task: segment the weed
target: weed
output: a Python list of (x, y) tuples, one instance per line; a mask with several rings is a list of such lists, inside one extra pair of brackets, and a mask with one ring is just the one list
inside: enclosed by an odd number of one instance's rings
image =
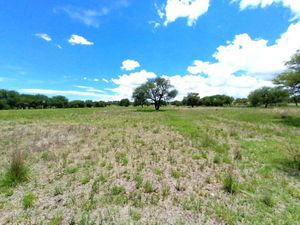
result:
[(55, 186), (54, 191), (54, 196), (60, 195), (63, 194), (63, 188), (60, 186)]
[(110, 194), (113, 195), (119, 195), (126, 192), (125, 188), (122, 186), (118, 186), (117, 185), (113, 186), (110, 190)]
[(200, 201), (197, 197), (193, 195), (194, 196), (191, 196), (183, 201), (182, 206), (183, 209), (186, 210), (191, 210), (196, 212), (200, 212), (202, 209), (202, 205)]
[(202, 154), (198, 153), (194, 153), (192, 156), (193, 161), (194, 160), (198, 160), (202, 158)]
[(83, 213), (81, 216), (81, 218), (79, 222), (79, 225), (96, 225), (96, 221), (91, 219), (91, 218), (90, 214), (86, 213)]
[(50, 220), (49, 225), (61, 225), (63, 220), (63, 217), (60, 215), (58, 215), (54, 217)]
[(23, 198), (22, 202), (24, 210), (25, 209), (27, 209), (33, 206), (34, 201), (36, 200), (36, 196), (32, 193), (28, 193), (24, 195)]
[(275, 206), (275, 202), (271, 194), (265, 194), (262, 198), (261, 200), (265, 205), (269, 207), (273, 207)]
[(80, 169), (76, 166), (71, 166), (67, 168), (66, 171), (68, 174), (74, 174), (75, 173)]
[(161, 169), (157, 168), (156, 169), (155, 167), (154, 172), (157, 176), (161, 176), (163, 172), (162, 171)]
[(155, 190), (151, 182), (150, 181), (146, 181), (143, 186), (144, 188), (144, 192), (147, 193), (151, 193), (155, 191)]
[(124, 166), (128, 164), (128, 159), (126, 153), (122, 152), (117, 152), (115, 156), (116, 161), (122, 165)]
[(142, 187), (143, 182), (143, 178), (142, 177), (137, 175), (137, 176), (134, 177), (135, 183), (136, 188), (138, 189)]
[(168, 196), (170, 195), (170, 188), (167, 184), (163, 184), (162, 187), (162, 195), (164, 199)]
[(1, 181), (0, 186), (8, 188), (9, 187), (13, 187), (17, 185), (17, 184), (28, 180), (29, 178), (29, 169), (26, 165), (24, 156), (21, 150), (17, 149), (12, 153), (12, 154), (9, 167), (8, 168), (4, 174), (4, 175), (0, 181)]
[(223, 180), (223, 186), (224, 190), (228, 192), (229, 193), (234, 194), (238, 192), (239, 186), (238, 182), (235, 178), (232, 173), (228, 173)]
[(141, 218), (141, 213), (138, 211), (134, 209), (130, 209), (129, 212), (130, 217), (135, 221), (139, 221)]
[(176, 170), (172, 170), (171, 172), (171, 176), (176, 179), (179, 179), (182, 175), (182, 173), (180, 171)]

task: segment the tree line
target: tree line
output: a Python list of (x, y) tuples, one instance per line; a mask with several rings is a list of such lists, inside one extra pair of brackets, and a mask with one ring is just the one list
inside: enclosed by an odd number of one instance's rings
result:
[(180, 101), (174, 101), (170, 102), (170, 100), (175, 98), (178, 92), (170, 83), (170, 81), (162, 77), (159, 77), (146, 82), (135, 89), (132, 95), (133, 103), (130, 102), (130, 100), (126, 98), (119, 101), (111, 101), (107, 102), (103, 101), (99, 101), (85, 100), (87, 101), (77, 100), (69, 101), (66, 97), (62, 96), (46, 97), (48, 96), (37, 94), (38, 95), (22, 94), (15, 91), (5, 90), (4, 89), (0, 90), (0, 109), (54, 108), (72, 108), (95, 107), (104, 107), (110, 105), (118, 105), (127, 107), (132, 104), (135, 106), (153, 105), (155, 110), (159, 110), (162, 105), (170, 104), (178, 106), (183, 105), (194, 107), (197, 106), (230, 106), (234, 105), (239, 106), (262, 106), (267, 107), (273, 105), (285, 104), (285, 103), (293, 101), (297, 106), (300, 100), (300, 51), (297, 52), (286, 64), (287, 70), (282, 73), (277, 75), (273, 81), (275, 87), (263, 87), (255, 90), (250, 93), (247, 98), (240, 98), (234, 99), (233, 97), (225, 95), (218, 95), (208, 96), (201, 98), (198, 93), (190, 93)]
[[(200, 98), (199, 93), (190, 93), (180, 101), (173, 101), (171, 104), (179, 106), (181, 105), (185, 105), (193, 107), (196, 106), (229, 106), (233, 105), (254, 106), (254, 107), (261, 106), (267, 107), (271, 105), (278, 105), (293, 101), (297, 106), (300, 99), (300, 52), (299, 49), (293, 57), (287, 62), (286, 61), (287, 70), (282, 73), (277, 75), (273, 81), (275, 87), (263, 87), (255, 90), (250, 93), (247, 98), (241, 98), (235, 99), (232, 97), (225, 95), (216, 95)], [(132, 96), (135, 105), (142, 105), (149, 104), (149, 101), (153, 103), (156, 110), (159, 110), (160, 106), (167, 101), (173, 98), (177, 95), (177, 91), (171, 86), (169, 81), (163, 78), (157, 78), (143, 84), (135, 89)]]
[(113, 104), (117, 104), (114, 102), (95, 101), (89, 100), (84, 101), (80, 100), (76, 100), (70, 101), (64, 96), (58, 96), (48, 97), (44, 95), (39, 94), (35, 95), (25, 94), (21, 94), (15, 91), (1, 89), (0, 92), (0, 109), (32, 109), (55, 108), (72, 108), (95, 107), (104, 107)]

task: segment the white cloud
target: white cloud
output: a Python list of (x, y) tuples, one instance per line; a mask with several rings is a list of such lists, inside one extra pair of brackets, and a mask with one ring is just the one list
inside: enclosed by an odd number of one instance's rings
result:
[(135, 88), (144, 83), (147, 82), (148, 79), (151, 79), (156, 77), (156, 74), (152, 72), (149, 72), (145, 70), (141, 70), (141, 71), (128, 74), (124, 74), (117, 79), (112, 79), (112, 82), (117, 85), (119, 86), (115, 88), (106, 89), (116, 93), (123, 98), (131, 98), (132, 93)]
[(62, 49), (62, 46), (58, 44), (55, 44), (53, 45), (60, 49)]
[(94, 78), (93, 81), (95, 82), (99, 82), (100, 80), (98, 78)]
[(210, 0), (167, 0), (165, 7), (164, 5), (160, 10), (156, 5), (158, 16), (159, 14), (160, 18), (164, 20), (164, 25), (167, 26), (168, 24), (173, 22), (179, 18), (187, 18), (187, 26), (191, 26), (196, 23), (197, 19), (208, 11), (209, 5)]
[(200, 60), (195, 60), (192, 66), (188, 66), (188, 71), (193, 74), (206, 74), (210, 77), (216, 78), (216, 80), (221, 79), (227, 74), (233, 74), (240, 72), (243, 74), (264, 79), (271, 79), (276, 74), (285, 69), (284, 63), (289, 60), (292, 55), (300, 48), (300, 22), (290, 25), (288, 29), (273, 45), (269, 45), (268, 41), (263, 39), (253, 39), (247, 34), (236, 35), (233, 41), (228, 43), (226, 46), (219, 46), (216, 53), (212, 56), (218, 61), (214, 63), (204, 62)]
[(48, 34), (44, 33), (37, 33), (34, 35), (48, 42), (52, 41), (52, 39)]
[(4, 77), (0, 77), (0, 81), (1, 83), (4, 79)]
[(82, 96), (86, 96), (99, 97), (102, 95), (92, 92), (87, 92), (71, 90), (62, 90), (44, 89), (21, 89), (18, 91), (26, 93), (39, 94), (59, 95), (69, 95)]
[(152, 25), (154, 29), (158, 29), (156, 28), (160, 27), (160, 23), (155, 21), (148, 21), (148, 24)]
[(63, 90), (45, 89), (41, 89), (33, 88), (31, 89), (23, 89), (17, 90), (21, 93), (39, 94), (52, 95), (50, 96), (57, 95), (61, 95), (66, 96), (71, 98), (69, 99), (79, 99), (83, 100), (90, 99), (98, 100), (109, 101), (120, 100), (122, 96), (109, 94), (104, 94), (100, 93), (83, 91), (69, 90)]
[(263, 86), (273, 86), (271, 79), (275, 76), (274, 75), (286, 69), (284, 64), (300, 47), (300, 22), (289, 25), (289, 29), (277, 39), (274, 44), (270, 45), (267, 40), (259, 39), (253, 39), (247, 34), (236, 35), (233, 41), (227, 42), (227, 45), (218, 47), (216, 53), (212, 56), (216, 59), (215, 63), (201, 61), (196, 59), (191, 66), (187, 69), (190, 74), (183, 76), (178, 75), (174, 76), (166, 76), (179, 92), (177, 99), (181, 99), (189, 92), (195, 92), (199, 93), (201, 97), (217, 94), (225, 94), (236, 97), (245, 97), (253, 90)]
[(107, 79), (103, 78), (102, 77), (102, 81), (106, 83), (110, 83), (109, 82)]
[(249, 76), (242, 76), (238, 77), (233, 75), (228, 75), (224, 77), (220, 82), (218, 82), (210, 77), (205, 77), (198, 75), (193, 75), (189, 74), (182, 76), (178, 75), (172, 76), (163, 76), (168, 79), (169, 79), (171, 83), (178, 91), (178, 95), (175, 99), (180, 100), (190, 92), (194, 92), (198, 93), (202, 97), (218, 94), (225, 94), (230, 96), (239, 97), (246, 97), (249, 93), (251, 91), (257, 88), (264, 86), (272, 86), (272, 81), (267, 81)]
[(61, 11), (65, 13), (72, 19), (76, 21), (78, 21), (88, 26), (97, 27), (99, 26), (100, 22), (99, 23), (99, 18), (108, 14), (109, 14), (110, 10), (109, 8), (105, 7), (104, 7), (97, 9), (85, 9), (76, 7), (68, 6), (66, 7), (65, 7), (54, 9), (54, 12), (59, 12)]
[(74, 34), (72, 35), (71, 36), (68, 41), (71, 45), (93, 45), (94, 43), (89, 41), (85, 38), (81, 36)]
[(300, 18), (300, 1), (298, 0), (234, 0), (231, 2), (240, 2), (240, 9), (243, 10), (247, 8), (253, 8), (260, 7), (264, 8), (268, 6), (276, 4), (280, 4), (287, 8), (291, 8), (290, 9), (296, 18)]
[(92, 88), (94, 87), (85, 86), (81, 86), (77, 85), (79, 86), (74, 86), (81, 89), (85, 89), (85, 91), (90, 92), (94, 92), (101, 93), (105, 92), (103, 90)]
[(140, 67), (140, 65), (138, 61), (128, 59), (124, 61), (123, 60), (121, 68), (122, 70), (131, 71), (139, 67)]

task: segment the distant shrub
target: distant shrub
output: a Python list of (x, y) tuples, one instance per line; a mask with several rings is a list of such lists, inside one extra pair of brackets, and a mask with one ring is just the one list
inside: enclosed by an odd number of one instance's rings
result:
[(120, 106), (124, 106), (127, 107), (131, 104), (130, 103), (129, 99), (125, 98), (127, 99), (122, 99), (119, 104)]

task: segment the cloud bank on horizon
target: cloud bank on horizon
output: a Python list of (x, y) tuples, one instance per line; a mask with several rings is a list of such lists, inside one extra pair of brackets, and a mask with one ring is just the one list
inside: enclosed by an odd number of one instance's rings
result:
[[(285, 63), (300, 47), (300, 1), (284, 0), (236, 0), (228, 1), (228, 6), (230, 10), (237, 6), (240, 14), (245, 11), (252, 12), (256, 10), (270, 8), (276, 17), (282, 9), (282, 17), (286, 18), (286, 10), (290, 10), (290, 15), (286, 20), (286, 28), (279, 33), (273, 34), (270, 40), (263, 38), (253, 30), (247, 32), (247, 26), (233, 31), (222, 42), (214, 41), (214, 47), (204, 54), (203, 49), (195, 47), (191, 44), (187, 46), (182, 40), (185, 32), (191, 35), (191, 42), (195, 45), (202, 40), (195, 37), (205, 34), (194, 31), (200, 26), (206, 26), (203, 31), (207, 30), (207, 37), (228, 24), (221, 24), (216, 28), (210, 26), (211, 19), (207, 19), (211, 11), (218, 9), (217, 3), (210, 0), (163, 0), (159, 3), (152, 2), (153, 12), (144, 22), (143, 29), (151, 24), (156, 32), (150, 29), (152, 40), (138, 33), (133, 33), (129, 30), (135, 25), (132, 24), (124, 30), (116, 26), (108, 31), (101, 27), (101, 21), (110, 16), (112, 10), (116, 13), (119, 9), (121, 15), (126, 14), (122, 10), (134, 7), (133, 2), (122, 0), (113, 5), (105, 6), (96, 6), (92, 11), (90, 6), (72, 6), (54, 7), (53, 11), (55, 16), (67, 15), (71, 21), (87, 27), (79, 29), (75, 25), (60, 34), (50, 29), (45, 32), (34, 32), (35, 36), (49, 43), (63, 51), (67, 49), (64, 57), (70, 57), (75, 59), (62, 66), (63, 73), (78, 73), (78, 75), (63, 76), (65, 80), (57, 81), (54, 86), (49, 86), (40, 77), (35, 76), (27, 81), (27, 87), (21, 86), (14, 88), (14, 79), (5, 75), (0, 66), (1, 84), (11, 83), (6, 86), (24, 93), (55, 95), (65, 95), (72, 99), (118, 100), (122, 98), (131, 98), (132, 91), (138, 86), (150, 79), (162, 76), (170, 80), (171, 84), (179, 91), (176, 99), (180, 100), (189, 92), (198, 92), (201, 97), (217, 94), (225, 94), (236, 97), (246, 97), (252, 90), (264, 86), (272, 86), (272, 77), (286, 69)], [(116, 62), (113, 69), (107, 69), (109, 62), (98, 67), (95, 57), (99, 56), (98, 52), (103, 55), (102, 60), (108, 59)], [(177, 49), (190, 54), (188, 61), (172, 59)], [(112, 38), (117, 37), (115, 44), (118, 48), (111, 46), (112, 52), (103, 50), (109, 44), (109, 39), (103, 39), (105, 32), (109, 32), (107, 36)], [(150, 51), (139, 51), (132, 43), (133, 39), (140, 46), (151, 45)], [(179, 72), (170, 73), (165, 65), (177, 68)], [(158, 68), (151, 66), (153, 61), (158, 61), (163, 65)], [(177, 44), (172, 48), (166, 49), (172, 40)], [(128, 38), (129, 42), (123, 46), (122, 41)], [(164, 64), (165, 56), (169, 60), (168, 64)], [(80, 71), (87, 71), (87, 75), (83, 76)], [(68, 65), (72, 68), (72, 72), (68, 72)], [(75, 45), (83, 46), (76, 50)], [(270, 25), (270, 33), (274, 29)], [(72, 56), (67, 51), (74, 52)], [(166, 36), (162, 36), (167, 32), (169, 32)], [(40, 82), (34, 82), (39, 78)], [(134, 20), (135, 24), (139, 17)], [(114, 15), (113, 20), (118, 16)], [(90, 61), (85, 61), (86, 57)], [(77, 71), (76, 68), (82, 69)]]

